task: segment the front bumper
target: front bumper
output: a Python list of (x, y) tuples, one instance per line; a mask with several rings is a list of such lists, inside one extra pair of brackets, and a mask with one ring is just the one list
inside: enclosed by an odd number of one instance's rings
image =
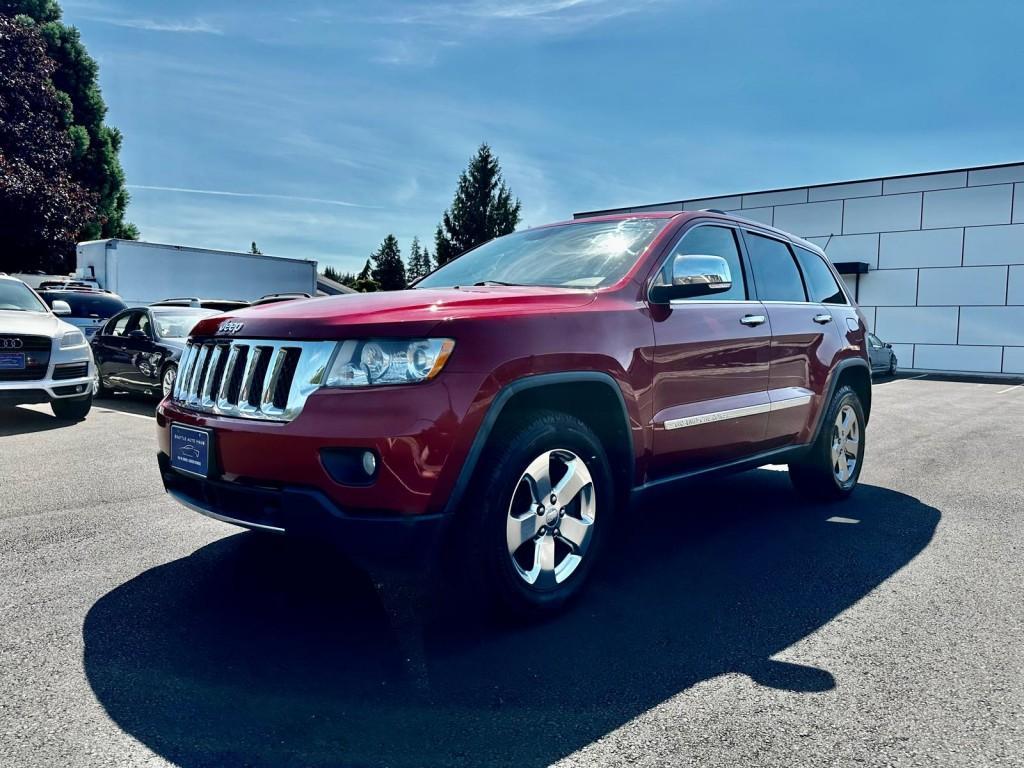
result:
[[(57, 364), (52, 363), (45, 379), (10, 381), (0, 381), (0, 405), (16, 405), (45, 403), (60, 399), (82, 397), (93, 392), (95, 369), (91, 360), (70, 360), (60, 359)], [(55, 365), (62, 365), (66, 364), (87, 364), (87, 376), (67, 379), (63, 378), (54, 378)]]
[(184, 475), (171, 468), (168, 456), (160, 452), (158, 459), (165, 490), (180, 503), (209, 517), (243, 527), (313, 539), (331, 544), (354, 562), (366, 568), (396, 570), (421, 570), (433, 563), (450, 520), (450, 514), (437, 514), (412, 516), (356, 514), (342, 509), (323, 493), (313, 488), (285, 485), (269, 486), (243, 482), (207, 479)]

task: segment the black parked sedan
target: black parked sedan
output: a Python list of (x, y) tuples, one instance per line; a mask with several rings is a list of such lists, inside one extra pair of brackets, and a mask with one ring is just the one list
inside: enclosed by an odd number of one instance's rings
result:
[(166, 395), (172, 390), (177, 373), (177, 366), (190, 330), (203, 318), (218, 314), (215, 310), (180, 307), (150, 307), (126, 310), (111, 318), (93, 338), (92, 346), (98, 373), (98, 396), (104, 396), (114, 390), (128, 390), (147, 394)]
[(896, 374), (897, 367), (897, 359), (890, 343), (882, 342), (878, 337), (871, 333), (867, 333), (868, 349), (872, 370), (876, 373), (884, 373), (891, 376)]

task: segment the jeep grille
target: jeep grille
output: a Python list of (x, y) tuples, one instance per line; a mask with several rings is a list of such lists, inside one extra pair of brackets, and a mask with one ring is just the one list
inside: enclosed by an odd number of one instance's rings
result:
[(291, 421), (300, 413), (309, 395), (321, 385), (335, 347), (335, 342), (303, 342), (272, 340), (239, 339), (235, 340), (190, 340), (182, 356), (172, 395), (173, 400), (191, 410), (232, 417), (276, 421)]

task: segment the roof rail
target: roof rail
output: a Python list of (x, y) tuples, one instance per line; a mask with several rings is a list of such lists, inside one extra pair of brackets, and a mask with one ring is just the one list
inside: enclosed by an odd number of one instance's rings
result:
[(706, 208), (700, 210), (703, 212), (710, 212), (723, 215), (728, 215), (724, 210), (713, 208)]

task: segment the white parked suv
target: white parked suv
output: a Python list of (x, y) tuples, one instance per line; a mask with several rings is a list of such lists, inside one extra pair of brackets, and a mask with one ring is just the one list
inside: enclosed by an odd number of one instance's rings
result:
[(0, 407), (24, 404), (49, 402), (55, 415), (61, 419), (78, 420), (85, 418), (92, 405), (95, 369), (91, 350), (82, 332), (58, 316), (70, 314), (70, 308), (64, 301), (55, 301), (52, 311), (34, 291), (21, 281), (0, 273)]

